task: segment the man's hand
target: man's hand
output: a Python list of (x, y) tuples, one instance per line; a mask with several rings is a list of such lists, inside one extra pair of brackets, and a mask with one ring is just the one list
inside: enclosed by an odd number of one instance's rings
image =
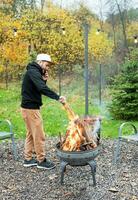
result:
[(66, 97), (62, 96), (60, 96), (59, 101), (59, 102), (63, 104), (66, 103)]

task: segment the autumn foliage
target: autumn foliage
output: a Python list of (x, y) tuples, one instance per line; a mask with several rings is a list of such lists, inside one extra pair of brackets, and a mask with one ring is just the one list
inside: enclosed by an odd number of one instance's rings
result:
[[(44, 52), (49, 54), (52, 56), (52, 60), (58, 64), (54, 66), (53, 71), (55, 74), (58, 70), (58, 65), (61, 65), (63, 71), (68, 71), (72, 70), (74, 65), (78, 64), (82, 66), (84, 65), (84, 33), (83, 24), (86, 20), (89, 24), (89, 60), (93, 59), (98, 62), (103, 63), (107, 62), (107, 58), (111, 57), (114, 49), (114, 45), (113, 38), (109, 36), (109, 24), (106, 22), (102, 22), (105, 29), (100, 31), (97, 35), (97, 29), (99, 29), (101, 22), (95, 15), (93, 15), (82, 7), (81, 6), (80, 10), (73, 13), (52, 4), (52, 1), (48, 1), (47, 7), (43, 7), (43, 9), (39, 6), (32, 4), (33, 1), (25, 1), (2, 0), (0, 4), (0, 72), (4, 73), (5, 69), (5, 63), (8, 63), (8, 71), (14, 73), (18, 71), (22, 73), (28, 61), (30, 61), (34, 58), (37, 53)], [(137, 24), (132, 22), (127, 28), (128, 36), (133, 34), (132, 32), (137, 32)]]

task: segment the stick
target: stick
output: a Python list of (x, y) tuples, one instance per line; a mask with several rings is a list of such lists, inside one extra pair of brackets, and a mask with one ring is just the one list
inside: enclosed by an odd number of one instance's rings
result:
[(70, 107), (69, 104), (65, 103), (63, 105), (66, 111), (67, 111), (68, 117), (71, 121), (72, 120), (76, 118), (77, 116)]

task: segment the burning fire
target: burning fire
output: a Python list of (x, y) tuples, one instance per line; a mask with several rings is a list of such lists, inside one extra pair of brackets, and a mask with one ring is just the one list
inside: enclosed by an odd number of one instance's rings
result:
[(89, 150), (97, 147), (100, 137), (99, 133), (100, 129), (100, 119), (97, 117), (91, 117), (89, 116), (81, 118), (73, 112), (67, 103), (66, 104), (65, 102), (64, 107), (68, 114), (68, 118), (70, 119), (69, 125), (66, 132), (65, 139), (60, 141), (60, 145), (62, 150), (67, 151), (76, 151)]

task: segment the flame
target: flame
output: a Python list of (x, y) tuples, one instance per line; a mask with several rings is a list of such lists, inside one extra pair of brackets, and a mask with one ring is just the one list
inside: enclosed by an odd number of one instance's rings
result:
[(95, 142), (95, 138), (90, 134), (88, 133), (91, 133), (93, 128), (92, 123), (93, 125), (96, 120), (97, 119), (93, 119), (89, 117), (85, 118), (87, 117), (81, 119), (78, 115), (75, 114), (67, 103), (63, 104), (65, 109), (67, 112), (69, 120), (70, 120), (69, 125), (67, 129), (64, 141), (61, 146), (61, 149), (65, 151), (80, 151), (81, 149), (81, 147), (85, 146), (87, 147), (86, 150), (89, 149), (91, 149), (97, 147), (97, 143)]

